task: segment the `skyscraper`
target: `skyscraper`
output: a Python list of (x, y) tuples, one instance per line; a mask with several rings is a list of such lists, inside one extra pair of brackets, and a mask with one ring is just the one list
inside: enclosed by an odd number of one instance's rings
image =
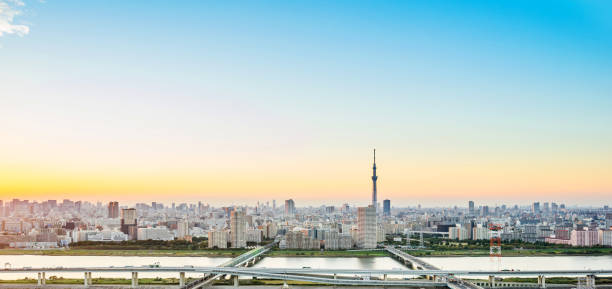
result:
[(390, 204), (390, 200), (389, 199), (385, 199), (383, 202), (383, 214), (386, 216), (390, 216), (391, 214), (390, 208), (391, 208)]
[(127, 209), (121, 209), (121, 226), (120, 228), (122, 232), (128, 235), (129, 240), (137, 240), (137, 218), (136, 209), (132, 208)]
[(118, 202), (114, 201), (115, 202), (109, 202), (108, 207), (108, 218), (118, 218), (119, 216), (119, 207)]
[(238, 209), (231, 211), (230, 218), (230, 240), (232, 248), (242, 248), (246, 247), (246, 219), (244, 211)]
[(539, 213), (540, 213), (540, 203), (538, 202), (534, 202), (532, 206), (532, 212), (536, 214)]
[(468, 205), (469, 207), (469, 214), (470, 216), (474, 216), (475, 214), (474, 201), (469, 201)]
[(377, 198), (377, 184), (376, 165), (376, 151), (374, 148), (374, 156), (373, 171), (372, 180), (373, 184), (372, 199), (372, 205), (375, 209), (376, 210), (378, 209)]
[(377, 244), (377, 219), (376, 208), (371, 205), (367, 207), (358, 207), (358, 246), (361, 248), (376, 248)]
[(291, 199), (285, 201), (285, 216), (291, 216), (295, 215), (295, 202)]

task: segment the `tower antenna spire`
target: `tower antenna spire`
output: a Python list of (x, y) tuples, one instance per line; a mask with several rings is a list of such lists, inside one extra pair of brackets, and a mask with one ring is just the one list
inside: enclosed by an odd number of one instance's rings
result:
[(376, 174), (376, 150), (375, 147), (373, 152), (374, 154), (373, 173), (372, 178), (371, 176), (372, 182), (372, 206), (378, 210), (377, 199), (377, 178), (378, 178)]

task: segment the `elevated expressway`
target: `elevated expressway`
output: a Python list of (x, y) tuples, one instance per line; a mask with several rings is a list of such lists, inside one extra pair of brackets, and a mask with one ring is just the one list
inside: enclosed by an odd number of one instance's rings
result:
[[(138, 287), (138, 273), (145, 272), (175, 272), (180, 274), (180, 287), (185, 289), (198, 288), (211, 284), (215, 280), (224, 276), (231, 276), (234, 281), (234, 286), (238, 286), (238, 276), (246, 276), (267, 279), (302, 281), (320, 284), (325, 284), (355, 286), (396, 286), (424, 288), (477, 289), (484, 289), (471, 282), (463, 280), (458, 277), (476, 277), (489, 276), (488, 287), (504, 287), (504, 283), (495, 284), (495, 277), (528, 277), (538, 276), (538, 287), (546, 288), (545, 276), (571, 276), (586, 277), (588, 282), (594, 286), (595, 276), (612, 276), (612, 268), (608, 270), (566, 270), (502, 271), (450, 270), (441, 270), (435, 266), (404, 252), (392, 247), (384, 247), (385, 250), (414, 270), (401, 269), (381, 270), (347, 269), (287, 268), (259, 268), (249, 267), (259, 260), (274, 244), (263, 247), (259, 247), (243, 254), (216, 267), (196, 267), (192, 266), (176, 267), (143, 266), (139, 267), (126, 266), (122, 267), (96, 267), (10, 268), (0, 269), (0, 278), (3, 273), (38, 273), (38, 286), (45, 286), (45, 273), (56, 272), (84, 272), (84, 287), (92, 285), (91, 278), (91, 272), (132, 272), (132, 287)], [(185, 273), (205, 274), (204, 276), (185, 285)], [(533, 287), (533, 284), (526, 283), (527, 287)], [(421, 277), (427, 275), (427, 280)]]

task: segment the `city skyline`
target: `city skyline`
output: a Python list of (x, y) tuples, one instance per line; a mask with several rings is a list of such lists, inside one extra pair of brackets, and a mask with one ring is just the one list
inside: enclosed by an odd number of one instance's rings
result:
[(298, 206), (350, 202), (358, 206), (371, 203), (371, 148), (378, 148), (378, 200), (391, 199), (393, 206), (463, 204), (471, 199), (484, 203), (529, 204), (535, 200), (597, 206), (612, 200), (612, 109), (611, 85), (612, 49), (612, 4), (603, 1), (507, 2), (491, 3), (484, 1), (418, 3), (316, 2), (223, 3), (189, 2), (182, 5), (142, 2), (0, 1), (0, 140), (0, 199), (73, 199), (128, 202), (151, 201), (205, 201), (218, 204), (294, 199)]

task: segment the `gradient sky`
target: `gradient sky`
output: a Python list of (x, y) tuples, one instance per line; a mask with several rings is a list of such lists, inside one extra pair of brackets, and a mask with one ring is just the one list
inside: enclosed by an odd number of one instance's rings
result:
[(190, 1), (30, 1), (0, 0), (0, 199), (53, 199), (72, 198), (107, 201), (202, 201), (217, 204), (241, 204), (261, 200), (295, 198), (297, 205), (329, 203), (365, 204), (370, 201), (371, 149), (377, 147), (379, 172), (379, 199), (390, 198), (393, 205), (461, 204), (470, 198), (488, 204), (529, 202), (534, 200), (598, 205), (612, 203), (612, 2), (604, 1)]

